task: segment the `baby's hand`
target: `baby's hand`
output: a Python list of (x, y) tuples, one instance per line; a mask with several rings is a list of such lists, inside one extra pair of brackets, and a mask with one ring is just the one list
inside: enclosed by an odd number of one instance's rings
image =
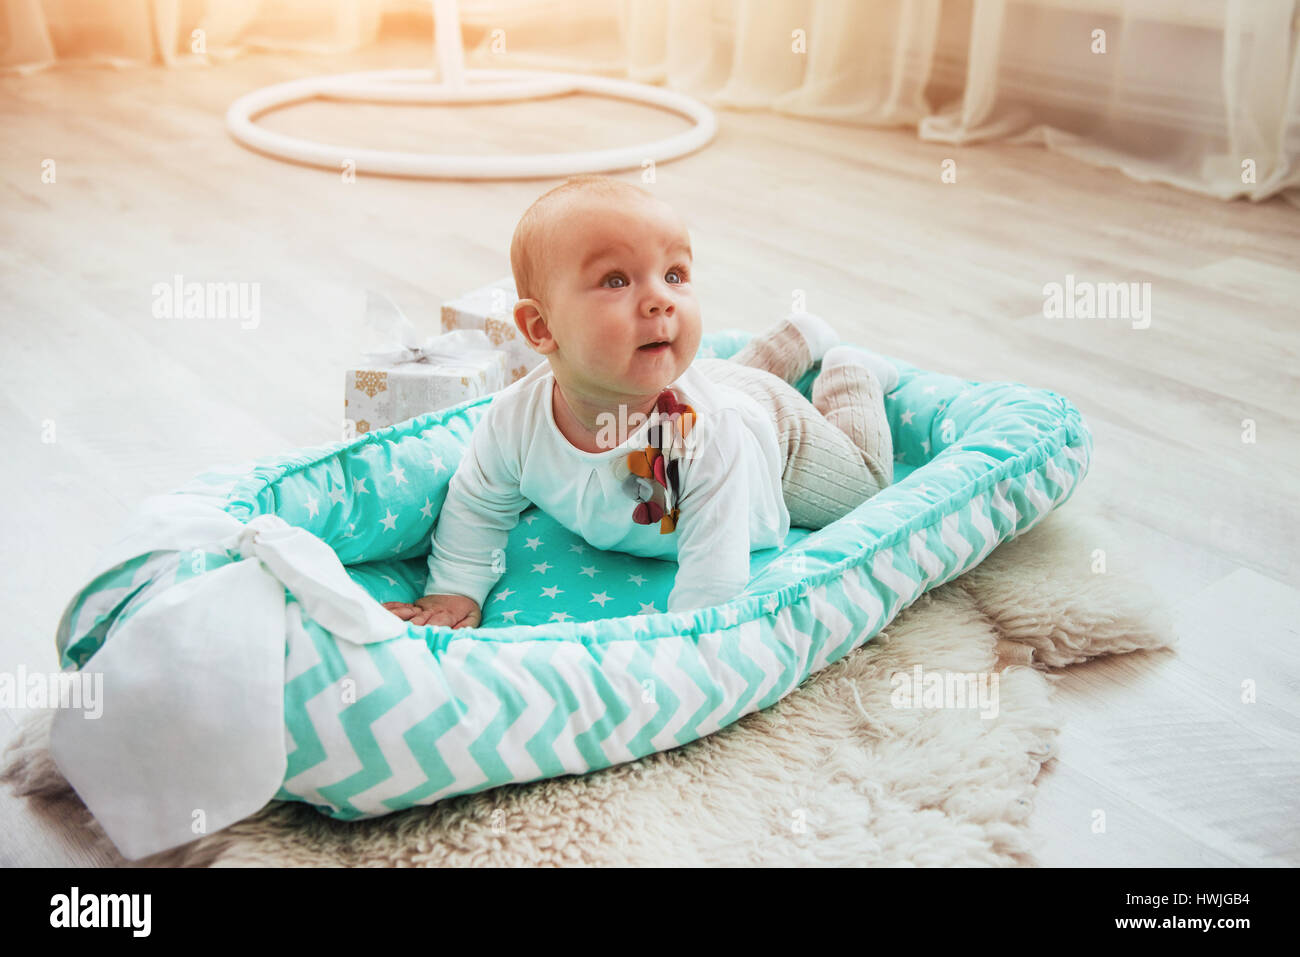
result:
[(402, 619), (418, 626), (432, 625), (456, 628), (467, 627), (477, 627), (481, 621), (481, 609), (473, 599), (459, 595), (429, 595), (418, 599), (415, 603), (385, 602), (383, 606)]

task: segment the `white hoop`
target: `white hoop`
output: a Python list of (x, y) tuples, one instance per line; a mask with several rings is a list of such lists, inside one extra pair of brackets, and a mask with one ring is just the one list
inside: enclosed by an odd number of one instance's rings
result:
[[(714, 112), (697, 100), (675, 92), (628, 81), (588, 75), (532, 71), (468, 70), (456, 74), (464, 82), (434, 83), (432, 69), (374, 71), (309, 78), (271, 85), (239, 98), (228, 108), (225, 125), (239, 143), (277, 158), (337, 170), (351, 161), (356, 172), (408, 177), (472, 179), (525, 179), (641, 168), (646, 161), (663, 162), (686, 155), (709, 143), (717, 131)], [(255, 117), (272, 109), (319, 97), (336, 100), (433, 104), (503, 102), (542, 98), (580, 91), (623, 99), (673, 111), (693, 121), (693, 128), (671, 137), (642, 144), (595, 151), (515, 156), (448, 155), (387, 151), (321, 143), (263, 129), (253, 122)]]

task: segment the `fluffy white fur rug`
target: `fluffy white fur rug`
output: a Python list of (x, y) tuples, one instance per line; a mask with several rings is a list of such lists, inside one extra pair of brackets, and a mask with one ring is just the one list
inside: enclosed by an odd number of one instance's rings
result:
[[(1002, 546), (977, 569), (922, 598), (866, 645), (814, 676), (776, 705), (686, 746), (592, 774), (504, 787), (366, 821), (337, 823), (298, 803), (277, 803), (229, 829), (144, 861), (143, 865), (241, 866), (245, 865), (486, 866), (555, 865), (777, 866), (1009, 865), (1034, 863), (1027, 829), (1039, 767), (1053, 756), (1059, 723), (1051, 702), (1050, 670), (1101, 655), (1173, 645), (1169, 617), (1134, 576), (1093, 573), (1094, 549), (1105, 548), (1113, 561), (1119, 546), (1101, 524), (1069, 506), (1020, 538)], [(111, 845), (53, 765), (46, 750), (50, 713), (31, 720), (7, 752), (0, 778), (45, 811), (89, 829), (107, 850)], [(998, 712), (989, 720), (972, 708), (898, 708), (891, 706), (892, 674), (928, 671), (997, 674)]]

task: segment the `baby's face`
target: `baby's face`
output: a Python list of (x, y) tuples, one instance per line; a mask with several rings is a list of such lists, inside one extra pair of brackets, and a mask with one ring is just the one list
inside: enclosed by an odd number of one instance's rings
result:
[(548, 325), (556, 347), (548, 356), (560, 385), (587, 397), (617, 402), (659, 393), (685, 372), (697, 354), (701, 336), (700, 309), (693, 290), (691, 272), (693, 263), (687, 230), (675, 213), (663, 203), (606, 200), (585, 202), (566, 215), (558, 243), (546, 253), (551, 270), (547, 291)]

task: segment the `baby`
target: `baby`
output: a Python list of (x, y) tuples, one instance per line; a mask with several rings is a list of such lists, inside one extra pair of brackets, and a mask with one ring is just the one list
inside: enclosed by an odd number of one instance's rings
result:
[[(418, 625), (477, 627), (485, 599), (502, 574), (507, 536), (531, 502), (596, 548), (678, 561), (667, 610), (682, 611), (725, 602), (748, 585), (751, 550), (781, 546), (791, 525), (818, 529), (836, 520), (893, 482), (893, 445), (882, 399), (899, 381), (892, 363), (864, 350), (839, 345), (830, 325), (809, 313), (792, 313), (728, 360), (695, 359), (702, 335), (700, 309), (692, 284), (692, 255), (687, 229), (671, 208), (638, 187), (604, 176), (580, 176), (544, 194), (524, 213), (512, 239), (511, 259), (517, 292), (513, 321), (530, 346), (548, 359), (497, 395), (480, 420), (450, 485), (433, 534), (426, 594), (414, 603), (384, 603), (397, 616)], [(810, 402), (792, 386), (820, 359), (822, 365)]]

